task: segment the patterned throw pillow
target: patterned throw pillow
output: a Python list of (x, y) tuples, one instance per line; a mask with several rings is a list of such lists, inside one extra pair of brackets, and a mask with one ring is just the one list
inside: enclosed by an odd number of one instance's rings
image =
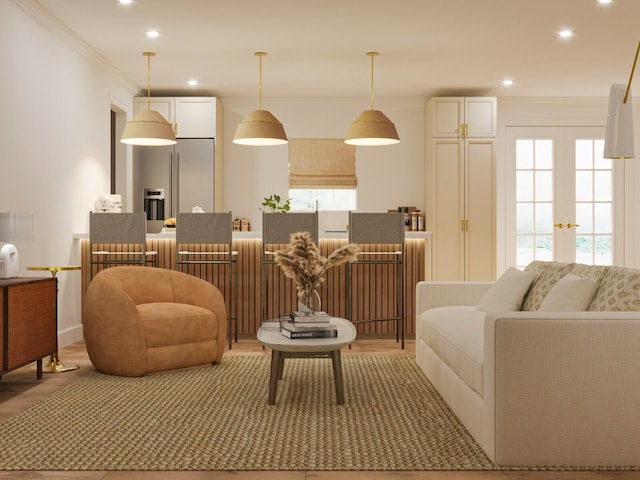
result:
[(590, 311), (640, 311), (640, 270), (618, 267), (600, 267), (606, 269), (600, 281), (600, 285), (588, 309)]
[(572, 271), (574, 264), (572, 263), (533, 261), (525, 268), (525, 271), (533, 271), (537, 273), (537, 277), (526, 296), (522, 305), (522, 311), (530, 311), (539, 310), (544, 298), (555, 284), (563, 277)]

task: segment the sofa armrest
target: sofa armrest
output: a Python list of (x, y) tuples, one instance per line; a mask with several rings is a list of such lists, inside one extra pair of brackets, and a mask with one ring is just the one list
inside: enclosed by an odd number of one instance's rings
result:
[(416, 316), (425, 311), (432, 308), (447, 306), (467, 306), (476, 305), (493, 284), (495, 282), (457, 282), (453, 281), (447, 282), (421, 281), (416, 284)]
[(83, 302), (84, 306), (82, 319), (83, 327), (83, 335), (85, 339), (90, 360), (98, 370), (112, 372), (116, 374), (124, 374), (130, 371), (132, 365), (137, 366), (136, 374), (143, 375), (146, 371), (147, 365), (145, 333), (137, 307), (125, 291), (113, 283), (97, 276), (89, 285)]
[(524, 461), (531, 465), (588, 465), (596, 458), (599, 465), (632, 465), (638, 462), (638, 435), (640, 425), (640, 312), (509, 312), (487, 314), (485, 318), (484, 361), (485, 441), (489, 455), (499, 464), (510, 465)]

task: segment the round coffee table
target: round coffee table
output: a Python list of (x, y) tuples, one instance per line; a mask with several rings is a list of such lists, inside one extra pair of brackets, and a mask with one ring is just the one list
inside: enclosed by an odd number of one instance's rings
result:
[(341, 356), (341, 349), (354, 341), (356, 337), (356, 329), (351, 322), (343, 318), (331, 317), (330, 321), (338, 326), (338, 335), (334, 338), (318, 338), (290, 339), (280, 334), (279, 321), (265, 322), (257, 333), (257, 338), (263, 346), (272, 349), (272, 353), (268, 401), (269, 406), (275, 404), (278, 381), (282, 376), (285, 358), (332, 358), (337, 404), (344, 404), (344, 395)]

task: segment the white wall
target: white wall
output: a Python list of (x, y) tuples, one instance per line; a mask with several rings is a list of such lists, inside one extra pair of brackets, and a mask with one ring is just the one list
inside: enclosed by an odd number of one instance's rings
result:
[[(48, 275), (43, 272), (26, 272), (26, 266), (55, 266), (80, 265), (78, 249), (72, 237), (75, 232), (88, 232), (88, 215), (98, 194), (109, 192), (109, 113), (112, 102), (131, 110), (133, 96), (138, 89), (121, 77), (41, 11), (28, 2), (1, 1), (0, 7), (0, 143), (3, 147), (0, 156), (0, 211), (32, 212), (35, 216), (36, 241), (18, 243), (21, 276)], [(58, 318), (59, 343), (63, 346), (81, 338), (80, 295), (80, 273), (71, 271), (58, 273), (60, 283)]]
[[(395, 124), (401, 140), (399, 144), (389, 146), (367, 147), (356, 147), (356, 164), (358, 183), (357, 210), (362, 211), (383, 211), (400, 206), (415, 206), (421, 209), (425, 202), (424, 183), (424, 99), (400, 99), (382, 98), (375, 100), (375, 108), (384, 112)], [(288, 191), (288, 146), (256, 147), (232, 144), (237, 125), (247, 113), (257, 108), (257, 100), (240, 98), (223, 98), (225, 129), (225, 210), (231, 210), (234, 216), (250, 218), (252, 230), (261, 230), (260, 206), (264, 197), (276, 192), (286, 199)], [(350, 122), (365, 109), (369, 108), (368, 99), (364, 96), (357, 99), (332, 98), (276, 99), (263, 98), (263, 108), (272, 112), (283, 124), (288, 138), (344, 138)]]

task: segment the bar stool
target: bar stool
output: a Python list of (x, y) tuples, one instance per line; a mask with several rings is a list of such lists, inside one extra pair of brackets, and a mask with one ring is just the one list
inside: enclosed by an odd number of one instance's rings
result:
[(146, 251), (146, 218), (144, 212), (130, 213), (98, 213), (90, 212), (90, 279), (100, 269), (95, 267), (105, 267), (117, 265), (150, 265), (157, 266), (157, 251)]
[[(275, 284), (270, 295), (268, 295), (268, 270), (272, 273), (271, 277), (274, 283), (277, 279), (278, 272), (274, 269), (275, 264), (274, 257), (275, 251), (281, 249), (291, 241), (291, 234), (299, 232), (309, 232), (311, 238), (317, 245), (318, 239), (318, 212), (273, 213), (269, 212), (263, 212), (262, 223), (262, 251), (261, 274), (261, 320), (264, 321), (282, 314), (288, 314), (291, 309), (291, 300), (287, 304), (287, 311), (281, 311), (280, 301), (282, 296)], [(268, 297), (275, 306), (275, 315), (267, 315)], [(291, 298), (297, 298), (292, 286)]]
[[(233, 267), (237, 260), (238, 252), (232, 249), (232, 212), (226, 213), (178, 213), (176, 219), (176, 269), (207, 280), (213, 284), (219, 283), (220, 275), (217, 276), (218, 282), (214, 282), (214, 275), (213, 268), (207, 269), (207, 265), (217, 265), (226, 266), (226, 273), (223, 286), (217, 285), (224, 294), (227, 309), (228, 325), (228, 345), (231, 350), (234, 336), (236, 344), (238, 340), (237, 289), (237, 271)], [(197, 267), (205, 265), (204, 272), (198, 270), (203, 267)]]
[[(355, 324), (377, 322), (396, 322), (396, 341), (401, 341), (401, 348), (404, 349), (405, 338), (404, 319), (404, 301), (405, 297), (404, 286), (405, 230), (403, 214), (397, 213), (365, 213), (349, 212), (349, 242), (357, 245), (360, 249), (357, 260), (347, 264), (346, 295), (346, 314), (348, 319)], [(364, 273), (366, 269), (369, 276), (375, 275), (375, 270), (371, 267), (377, 265), (386, 265), (395, 270), (395, 281), (383, 282), (377, 282), (375, 287), (379, 290), (375, 294), (388, 296), (387, 291), (395, 290), (395, 309), (391, 313), (388, 308), (383, 312), (384, 316), (377, 318), (378, 309), (369, 305), (364, 311), (368, 313), (369, 318), (363, 319), (354, 319), (353, 297), (354, 277), (358, 280), (364, 280)], [(354, 270), (362, 271), (362, 278), (358, 277)]]

